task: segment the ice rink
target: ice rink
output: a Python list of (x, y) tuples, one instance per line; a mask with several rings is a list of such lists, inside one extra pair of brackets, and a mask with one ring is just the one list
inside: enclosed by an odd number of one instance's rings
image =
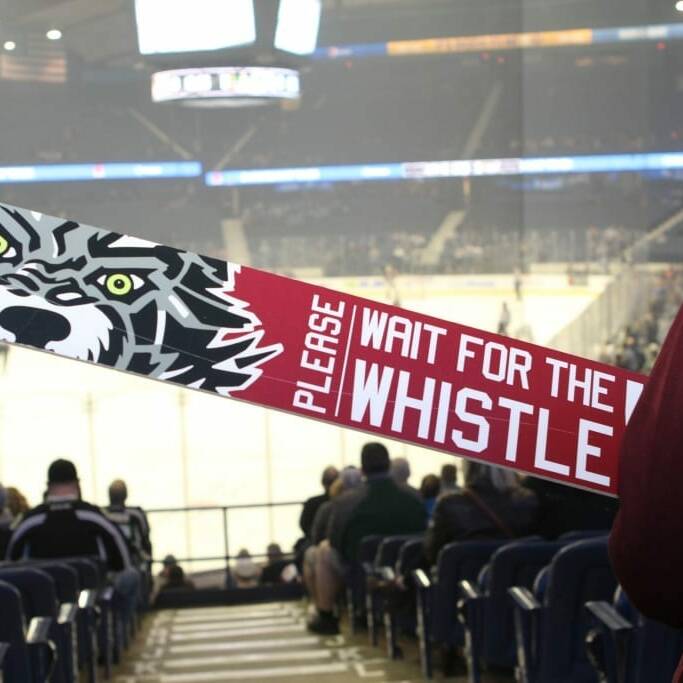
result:
[[(0, 417), (0, 482), (19, 487), (35, 505), (42, 497), (48, 463), (59, 456), (72, 459), (79, 469), (84, 499), (105, 504), (108, 483), (119, 476), (129, 482), (130, 502), (150, 508), (300, 501), (318, 492), (319, 473), (326, 464), (356, 464), (365, 435), (227, 400), (23, 349), (11, 349), (0, 381), (5, 399)], [(522, 301), (516, 301), (512, 276), (444, 276), (399, 278), (400, 303), (407, 308), (487, 330), (496, 330), (502, 302), (507, 300), (512, 310), (511, 334), (522, 333), (536, 343), (546, 344), (604, 290), (609, 278), (595, 275), (586, 286), (570, 287), (564, 274), (527, 276)], [(165, 513), (151, 516), (156, 558), (171, 552), (179, 557), (223, 555), (223, 528), (221, 513), (209, 511), (189, 514)], [(227, 523), (231, 555), (244, 546), (254, 553), (263, 553), (268, 542), (277, 541), (286, 549), (298, 538), (298, 524), (299, 505), (269, 510), (231, 510)], [(411, 483), (418, 487), (423, 474), (437, 471), (453, 457), (389, 441), (391, 455), (409, 457), (413, 472)], [(335, 278), (316, 283), (379, 300), (386, 300), (388, 290), (382, 278)]]

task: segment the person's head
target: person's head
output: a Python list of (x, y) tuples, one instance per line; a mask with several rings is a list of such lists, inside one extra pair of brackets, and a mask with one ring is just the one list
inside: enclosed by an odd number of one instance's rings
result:
[(0, 512), (1, 514), (4, 510), (6, 506), (8, 501), (7, 500), (8, 496), (7, 495), (7, 491), (4, 486), (3, 487), (1, 483), (0, 486)]
[(327, 466), (324, 470), (322, 474), (321, 483), (325, 491), (328, 493), (331, 485), (337, 478), (339, 473), (336, 467), (332, 466)]
[(369, 476), (388, 473), (390, 468), (390, 461), (389, 454), (386, 448), (383, 444), (376, 442), (368, 442), (362, 447), (361, 456), (361, 463), (362, 471), (365, 476)]
[(238, 554), (235, 564), (234, 572), (233, 572), (238, 584), (242, 586), (250, 585), (255, 582), (259, 574), (259, 569), (253, 561), (249, 552), (247, 549), (241, 549)]
[(7, 498), (6, 505), (13, 517), (17, 517), (25, 513), (30, 509), (30, 505), (24, 495), (15, 487), (7, 487), (6, 492)]
[(108, 492), (110, 504), (113, 506), (124, 506), (126, 502), (128, 493), (126, 484), (122, 479), (117, 479), (110, 484)]
[(272, 543), (267, 546), (267, 552), (266, 552), (269, 564), (282, 559), (283, 557), (283, 553), (281, 547), (278, 543)]
[(362, 472), (356, 467), (352, 466), (348, 466), (343, 468), (338, 479), (341, 481), (342, 491), (349, 491), (354, 489), (361, 485), (362, 481)]
[(166, 577), (170, 576), (171, 569), (176, 566), (178, 566), (176, 558), (171, 554), (167, 554), (164, 558), (162, 562), (162, 566), (161, 575)]
[(516, 487), (518, 482), (515, 474), (511, 471), (477, 462), (467, 461), (465, 468), (465, 484), (467, 488), (484, 488), (493, 489), (501, 493), (512, 489)]
[(393, 479), (400, 484), (406, 484), (411, 474), (410, 464), (404, 457), (396, 457), (391, 462), (391, 474)]
[(440, 487), (440, 481), (439, 477), (433, 474), (429, 474), (422, 478), (420, 489), (421, 497), (426, 500), (435, 498), (439, 493)]
[(73, 495), (80, 496), (80, 489), (77, 471), (75, 466), (71, 461), (64, 459), (57, 459), (51, 463), (48, 469), (47, 491), (48, 495)]
[(441, 480), (442, 486), (447, 487), (454, 488), (457, 484), (457, 469), (456, 465), (452, 464), (447, 464), (442, 466), (441, 473)]

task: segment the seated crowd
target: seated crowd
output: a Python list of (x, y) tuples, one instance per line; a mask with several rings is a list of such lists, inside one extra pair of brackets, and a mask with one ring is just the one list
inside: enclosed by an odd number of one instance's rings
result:
[(669, 269), (655, 277), (652, 296), (645, 313), (621, 328), (606, 342), (600, 352), (599, 360), (631, 371), (649, 373), (659, 353), (664, 336), (669, 328), (675, 314), (683, 301), (683, 272), (673, 269)]
[(143, 509), (126, 506), (127, 494), (126, 484), (121, 480), (114, 481), (109, 488), (110, 504), (102, 509), (82, 500), (79, 480), (76, 468), (71, 461), (60, 459), (53, 462), (48, 469), (47, 487), (41, 504), (31, 509), (20, 494), (15, 497), (22, 503), (13, 509), (7, 503), (7, 490), (0, 486), (0, 551), (7, 560), (12, 561), (86, 556), (98, 559), (105, 569), (112, 584), (122, 600), (125, 623), (132, 623), (137, 606), (143, 602), (150, 568), (152, 550), (147, 519)]
[(316, 611), (308, 626), (311, 632), (333, 634), (339, 633), (339, 621), (335, 613), (335, 606), (358, 554), (362, 539), (369, 536), (424, 535), (422, 564), (426, 567), (435, 565), (441, 548), (454, 541), (480, 539), (511, 539), (537, 534), (550, 541), (571, 530), (609, 530), (616, 510), (616, 502), (602, 496), (529, 477), (521, 479), (513, 472), (473, 462), (466, 462), (464, 468), (464, 486), (458, 486), (456, 464), (444, 465), (440, 476), (429, 474), (424, 477), (419, 490), (408, 484), (410, 465), (403, 457), (390, 460), (387, 449), (381, 443), (367, 443), (361, 451), (361, 471), (353, 467), (345, 467), (340, 473), (333, 467), (326, 468), (322, 479), (324, 493), (309, 499), (304, 506), (300, 525), (307, 539), (302, 550), (304, 583)]

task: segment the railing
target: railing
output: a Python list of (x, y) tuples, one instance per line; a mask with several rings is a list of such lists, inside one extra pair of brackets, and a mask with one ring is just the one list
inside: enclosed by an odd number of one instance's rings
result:
[(645, 311), (646, 306), (649, 301), (652, 274), (649, 270), (633, 265), (621, 267), (602, 293), (574, 320), (566, 326), (548, 343), (550, 347), (589, 358), (596, 358), (601, 348), (616, 331)]
[[(150, 526), (153, 526), (154, 515), (169, 514), (186, 514), (196, 512), (220, 512), (222, 521), (222, 539), (223, 553), (219, 555), (209, 555), (181, 557), (176, 557), (177, 562), (182, 563), (211, 562), (223, 561), (227, 580), (231, 573), (230, 561), (237, 559), (237, 555), (231, 554), (230, 549), (229, 526), (229, 515), (231, 511), (244, 510), (255, 510), (291, 507), (295, 506), (302, 507), (303, 501), (279, 502), (214, 506), (195, 506), (164, 508), (158, 508), (146, 510), (146, 514), (150, 517)], [(251, 553), (251, 558), (262, 558), (266, 557), (265, 553)], [(163, 564), (163, 558), (155, 557), (151, 561), (156, 564)]]

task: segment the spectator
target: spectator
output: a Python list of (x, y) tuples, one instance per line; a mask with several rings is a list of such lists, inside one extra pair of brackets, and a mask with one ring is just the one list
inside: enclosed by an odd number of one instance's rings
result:
[(30, 506), (25, 496), (15, 487), (7, 487), (7, 506), (13, 518), (13, 525), (16, 525), (25, 513), (29, 511)]
[(162, 561), (162, 568), (158, 574), (154, 577), (150, 601), (153, 602), (156, 596), (167, 582), (172, 567), (177, 566), (177, 559), (171, 554), (167, 554)]
[(292, 560), (286, 559), (279, 544), (275, 543), (270, 543), (267, 548), (267, 564), (262, 570), (260, 577), (260, 584), (275, 584), (288, 583), (298, 576), (298, 572), (295, 565)]
[(539, 503), (538, 518), (536, 531), (548, 540), (554, 540), (563, 533), (580, 530), (603, 530), (608, 531), (611, 527), (618, 508), (618, 501), (612, 498), (541, 479), (527, 476), (522, 482), (523, 486), (535, 494)]
[(440, 494), (443, 495), (461, 490), (457, 483), (457, 467), (453, 464), (447, 464), (442, 466), (440, 481), (441, 485)]
[(323, 494), (312, 497), (305, 501), (300, 518), (300, 527), (307, 539), (310, 539), (311, 532), (316, 513), (320, 506), (329, 500), (329, 488), (338, 476), (338, 470), (333, 466), (327, 466), (323, 472), (321, 482), (324, 489)]
[(390, 468), (391, 476), (398, 485), (408, 490), (418, 498), (421, 498), (418, 490), (411, 486), (408, 482), (411, 475), (411, 471), (410, 464), (406, 458), (398, 457), (391, 460), (391, 464)]
[(338, 477), (330, 488), (330, 500), (326, 501), (317, 511), (312, 529), (311, 540), (314, 545), (317, 545), (326, 538), (335, 498), (341, 494), (353, 490), (362, 484), (362, 474), (360, 470), (352, 465), (343, 469)]
[(350, 466), (343, 469), (340, 475), (330, 488), (331, 499), (322, 505), (316, 515), (312, 532), (312, 544), (306, 551), (304, 555), (303, 570), (304, 580), (309, 596), (313, 597), (313, 593), (315, 589), (314, 581), (317, 546), (327, 539), (330, 520), (334, 509), (334, 504), (338, 496), (358, 488), (362, 482), (362, 474), (358, 468)]
[(621, 356), (622, 360), (622, 367), (635, 372), (639, 372), (645, 364), (646, 359), (644, 353), (639, 347), (635, 336), (629, 335), (627, 337), (623, 347)]
[(161, 587), (161, 592), (169, 591), (188, 590), (194, 590), (195, 586), (194, 583), (186, 578), (182, 567), (177, 564), (173, 564), (169, 568), (165, 583)]
[(318, 545), (313, 580), (313, 591), (317, 612), (308, 624), (309, 631), (322, 634), (335, 634), (339, 632), (338, 619), (333, 613), (336, 597), (343, 584), (348, 566), (355, 561), (360, 542), (366, 536), (374, 534), (405, 534), (418, 533), (424, 530), (426, 521), (424, 508), (419, 499), (395, 482), (389, 473), (390, 461), (386, 447), (379, 443), (368, 443), (363, 446), (361, 456), (362, 470), (367, 481), (360, 488), (339, 498), (335, 503), (329, 529), (329, 538)]
[(4, 557), (12, 532), (11, 530), (11, 526), (13, 519), (11, 514), (6, 505), (7, 503), (7, 491), (0, 483), (0, 557)]
[(59, 458), (50, 465), (48, 471), (47, 493), (44, 503), (27, 512), (13, 532), (7, 552), (7, 559), (14, 560), (25, 558), (54, 558), (78, 556), (98, 556), (107, 566), (110, 578), (116, 590), (123, 597), (126, 621), (132, 621), (140, 590), (140, 575), (132, 566), (130, 554), (125, 540), (118, 528), (107, 519), (100, 509), (81, 500), (80, 484), (74, 463)]
[(233, 572), (236, 584), (238, 588), (250, 588), (258, 585), (260, 573), (260, 568), (254, 563), (249, 551), (243, 548), (238, 553)]
[(425, 541), (425, 555), (430, 564), (434, 564), (442, 547), (451, 541), (482, 538), (513, 538), (530, 532), (536, 520), (538, 503), (534, 494), (518, 485), (514, 474), (506, 470), (468, 461), (465, 471), (465, 487), (461, 492), (445, 495), (439, 499), (434, 510), (433, 523), (429, 529)]
[(420, 488), (420, 494), (424, 503), (427, 517), (431, 519), (436, 502), (440, 489), (440, 478), (433, 474), (427, 474), (422, 480)]
[(153, 553), (149, 535), (149, 529), (145, 513), (141, 508), (125, 506), (128, 494), (126, 483), (119, 479), (112, 482), (108, 491), (110, 503), (104, 510), (105, 515), (119, 528), (128, 541), (134, 552), (136, 561), (148, 563)]

